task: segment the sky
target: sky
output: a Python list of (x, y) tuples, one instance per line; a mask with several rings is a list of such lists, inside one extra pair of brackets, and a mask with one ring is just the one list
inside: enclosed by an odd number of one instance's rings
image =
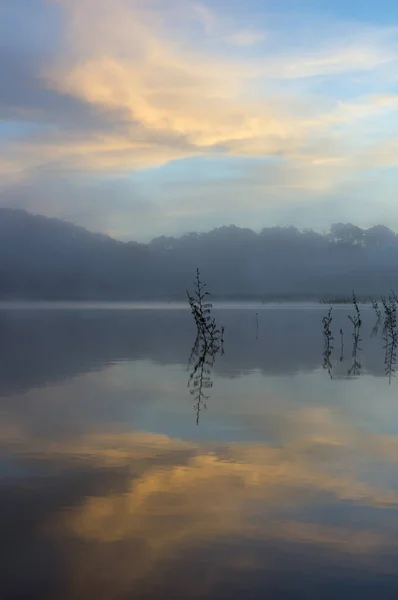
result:
[(394, 0), (302, 0), (18, 0), (0, 0), (0, 205), (64, 219), (123, 240), (147, 241), (159, 235), (177, 235), (232, 224), (257, 230), (267, 226), (286, 225), (325, 231), (334, 221), (352, 222), (366, 228), (381, 222), (398, 232), (398, 3)]

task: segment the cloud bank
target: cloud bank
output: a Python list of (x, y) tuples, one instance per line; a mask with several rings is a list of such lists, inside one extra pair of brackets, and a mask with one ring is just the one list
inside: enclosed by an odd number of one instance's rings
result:
[[(301, 27), (293, 27), (289, 11), (277, 19), (263, 8), (260, 16), (253, 8), (242, 15), (234, 7), (227, 13), (220, 2), (208, 5), (178, 0), (143, 2), (139, 0), (61, 0), (34, 3), (44, 26), (27, 28), (32, 9), (23, 1), (3, 10), (3, 28), (16, 23), (26, 35), (22, 44), (9, 37), (1, 50), (0, 77), (8, 83), (0, 90), (0, 204), (22, 206), (36, 212), (62, 217), (125, 238), (147, 239), (161, 232), (176, 234), (192, 229), (204, 229), (231, 221), (239, 225), (266, 224), (301, 224), (297, 210), (317, 229), (335, 220), (350, 219), (364, 207), (363, 225), (370, 225), (393, 207), (396, 188), (398, 104), (394, 78), (398, 60), (398, 29), (392, 25), (372, 26), (335, 15), (303, 15)], [(394, 211), (389, 222), (398, 225), (398, 213)], [(111, 185), (108, 203), (101, 200)], [(83, 197), (85, 219), (81, 219)], [(98, 202), (102, 217), (98, 219)]]

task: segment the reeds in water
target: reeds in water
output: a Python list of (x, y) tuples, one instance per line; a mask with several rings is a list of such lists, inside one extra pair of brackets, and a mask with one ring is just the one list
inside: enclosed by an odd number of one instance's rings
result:
[(352, 303), (354, 307), (354, 315), (348, 315), (349, 319), (353, 325), (354, 330), (352, 335), (353, 339), (352, 356), (352, 365), (348, 371), (348, 375), (359, 375), (361, 370), (360, 355), (360, 349), (359, 345), (362, 340), (360, 337), (360, 330), (362, 325), (362, 321), (358, 304), (355, 293), (353, 290), (352, 299)]
[(371, 300), (372, 307), (374, 310), (378, 320), (382, 319), (381, 318), (381, 313), (378, 302), (376, 300), (372, 299)]
[(391, 385), (391, 380), (395, 373), (395, 368), (397, 356), (396, 354), (398, 342), (397, 319), (397, 296), (392, 292), (389, 296), (388, 301), (384, 296), (382, 299), (385, 315), (383, 331), (383, 335), (385, 355), (385, 373), (389, 378), (389, 382)]
[(323, 368), (327, 370), (329, 374), (330, 378), (332, 378), (332, 369), (331, 356), (333, 348), (332, 342), (334, 338), (333, 337), (331, 329), (332, 319), (332, 308), (330, 308), (326, 316), (324, 316), (322, 320), (323, 326), (323, 338), (324, 342), (323, 349), (323, 357), (324, 359), (323, 364)]

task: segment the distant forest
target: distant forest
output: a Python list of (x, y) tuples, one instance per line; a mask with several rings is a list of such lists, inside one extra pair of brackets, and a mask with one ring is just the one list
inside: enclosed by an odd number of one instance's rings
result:
[(308, 229), (300, 231), (293, 227), (264, 227), (259, 233), (232, 225), (220, 227), (206, 233), (191, 233), (178, 238), (161, 236), (146, 244), (118, 241), (101, 234), (95, 234), (70, 223), (31, 214), (25, 211), (2, 208), (0, 212), (0, 299), (61, 299), (120, 300), (155, 299), (182, 300), (186, 298), (185, 289), (191, 287), (198, 266), (215, 299), (251, 299), (262, 300), (327, 299), (350, 295), (354, 288), (359, 298), (386, 293), (392, 288), (398, 291), (398, 235), (382, 224), (365, 230), (350, 223), (334, 223), (327, 234), (320, 234)]

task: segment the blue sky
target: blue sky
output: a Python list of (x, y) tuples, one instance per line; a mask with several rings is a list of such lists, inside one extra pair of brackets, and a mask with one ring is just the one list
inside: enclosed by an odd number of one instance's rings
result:
[(74, 0), (10, 0), (0, 4), (0, 78), (6, 84), (0, 87), (0, 205), (24, 208), (32, 212), (58, 217), (122, 239), (148, 240), (160, 234), (179, 235), (189, 231), (203, 231), (230, 223), (260, 229), (265, 226), (288, 225), (325, 230), (335, 221), (352, 221), (364, 227), (383, 222), (398, 231), (398, 4), (394, 2), (258, 0)]

